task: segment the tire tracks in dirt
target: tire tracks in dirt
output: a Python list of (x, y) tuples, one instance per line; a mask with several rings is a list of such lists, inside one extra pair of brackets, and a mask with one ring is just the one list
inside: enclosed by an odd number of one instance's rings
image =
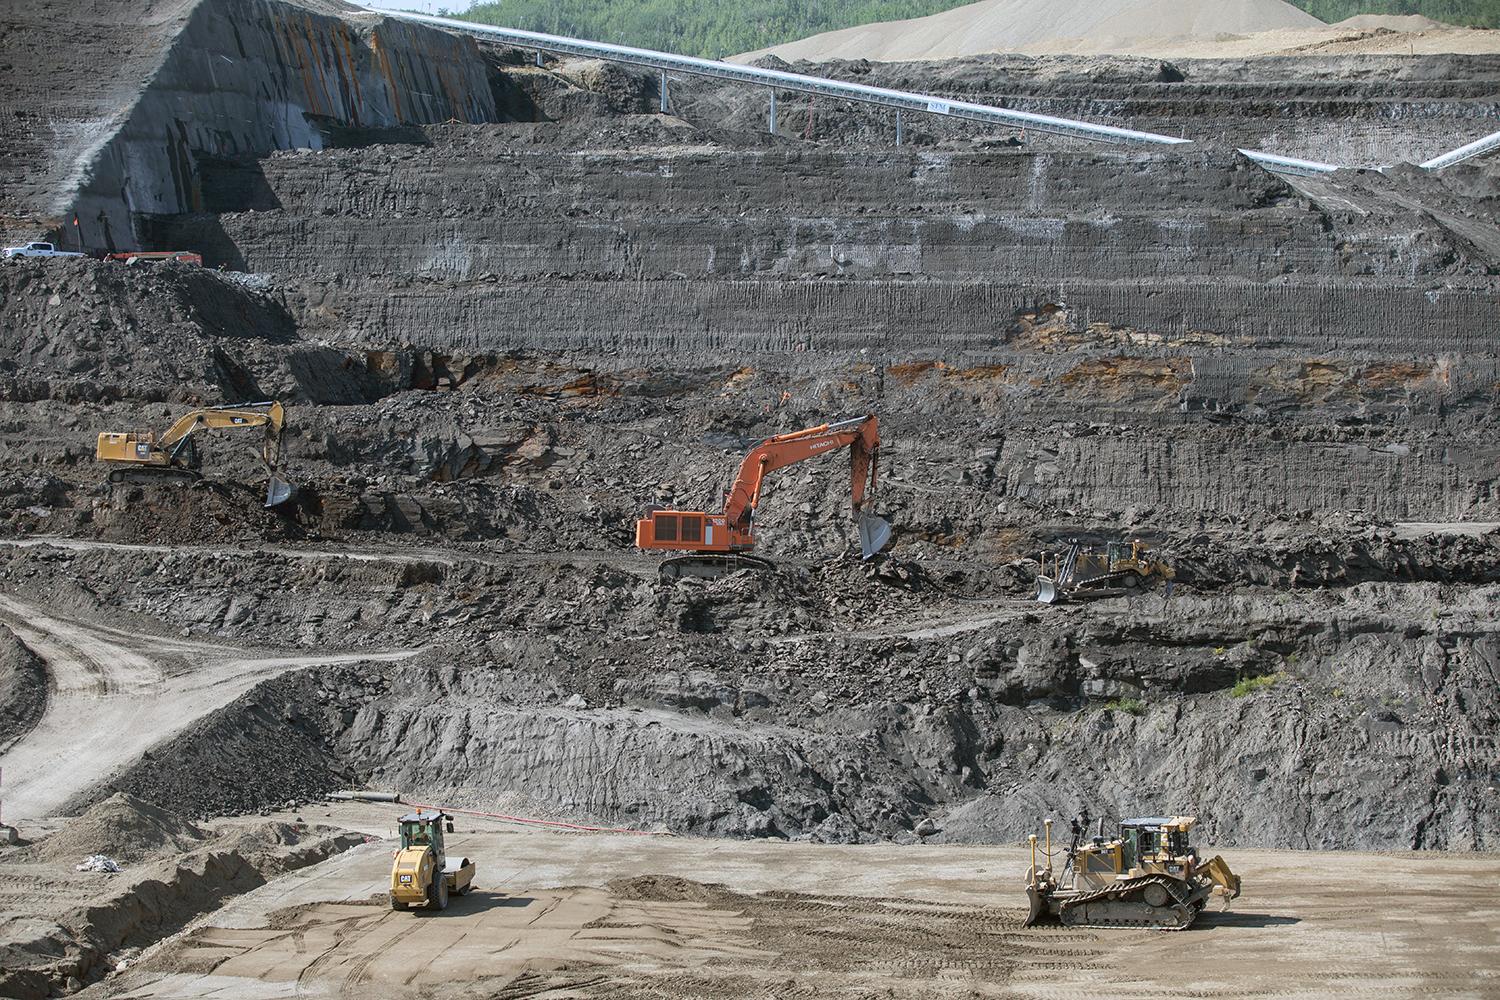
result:
[(233, 700), (256, 683), (287, 671), (345, 663), (401, 660), (417, 654), (418, 647), (374, 652), (309, 655), (169, 638), (60, 616), (13, 596), (0, 594), (0, 620), (45, 661), (51, 693), (47, 709), (35, 728), (0, 755), (6, 781), (4, 796), (7, 816), (13, 819), (37, 818), (54, 813), (70, 799), (137, 760), (151, 748), (182, 731), (198, 719)]

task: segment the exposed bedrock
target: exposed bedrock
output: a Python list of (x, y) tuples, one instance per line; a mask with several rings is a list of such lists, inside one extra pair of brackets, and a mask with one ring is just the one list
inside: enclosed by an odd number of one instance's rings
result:
[[(566, 567), (552, 597), (582, 584), (571, 619), (453, 613), (476, 582), (473, 569), (433, 567), (404, 579), (364, 570), (350, 584), (394, 589), (438, 612), (422, 622), (406, 614), (372, 616), (361, 631), (391, 640), (416, 629), (439, 647), (412, 664), (346, 667), (288, 676), (262, 686), (105, 786), (138, 791), (190, 813), (257, 808), (288, 793), (255, 775), (263, 760), (282, 760), (300, 795), (354, 779), (453, 804), (732, 835), (812, 836), (829, 840), (910, 836), (921, 819), (936, 815), (947, 839), (1008, 843), (1043, 814), (1142, 812), (1164, 803), (1210, 817), (1214, 843), (1297, 847), (1483, 849), (1495, 843), (1494, 762), (1496, 635), (1485, 613), (1493, 585), (1460, 589), (1438, 584), (1363, 584), (1334, 592), (1224, 593), (1083, 608), (1052, 615), (990, 607), (953, 633), (916, 628), (904, 596), (844, 575), (834, 619), (862, 617), (872, 630), (820, 631), (818, 583), (731, 578), (714, 584), (671, 588), (662, 602), (644, 580), (630, 585)], [(540, 606), (527, 575), (490, 576), (486, 590), (502, 608)], [(737, 616), (718, 619), (715, 634), (673, 630), (683, 600), (709, 603)], [(315, 589), (300, 607), (331, 639), (341, 628)], [(224, 631), (247, 636), (272, 624), (274, 601)], [(312, 568), (252, 561), (256, 576), (290, 582)], [(197, 780), (197, 757), (213, 746), (215, 782)], [(191, 599), (163, 616), (175, 625), (195, 615)], [(209, 564), (184, 556), (175, 570), (204, 573)], [(788, 608), (812, 612), (781, 635)]]
[(321, 148), (336, 141), (337, 129), (378, 130), (425, 122), (496, 120), (496, 104), (487, 67), (473, 41), (396, 20), (358, 14), (342, 3), (296, 4), (275, 0), (200, 0), (166, 48), (161, 63), (139, 93), (127, 117), (87, 155), (78, 188), (59, 192), (62, 219), (64, 240), (95, 248), (137, 247), (137, 215), (195, 210), (203, 205), (202, 163), (215, 157), (262, 154), (278, 149)]

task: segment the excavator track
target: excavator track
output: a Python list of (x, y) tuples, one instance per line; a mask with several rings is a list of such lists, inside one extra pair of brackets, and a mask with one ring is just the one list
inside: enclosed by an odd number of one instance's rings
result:
[(198, 472), (177, 467), (144, 466), (133, 468), (119, 468), (110, 470), (107, 481), (112, 484), (146, 485), (169, 484), (184, 484), (191, 485), (203, 481), (203, 476)]
[(1201, 908), (1201, 901), (1194, 900), (1192, 891), (1183, 883), (1168, 876), (1154, 874), (1118, 882), (1065, 901), (1060, 906), (1058, 917), (1065, 926), (1100, 928), (1133, 927), (1164, 930), (1184, 930), (1192, 924)]
[(761, 572), (775, 572), (775, 563), (761, 557), (737, 553), (698, 553), (668, 558), (658, 565), (658, 576), (662, 581), (669, 582), (688, 577), (704, 579), (717, 579), (743, 569), (749, 569)]

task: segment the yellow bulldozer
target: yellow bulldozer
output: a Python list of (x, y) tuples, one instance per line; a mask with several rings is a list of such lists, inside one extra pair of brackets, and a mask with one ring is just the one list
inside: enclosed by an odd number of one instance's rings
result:
[(444, 842), (444, 831), (452, 833), (454, 828), (451, 817), (437, 810), (420, 809), (399, 819), (400, 846), (394, 856), (390, 887), (390, 905), (393, 910), (402, 911), (414, 906), (424, 906), (430, 910), (445, 910), (452, 895), (466, 895), (471, 891), (476, 867), (470, 859), (449, 857)]
[(1027, 886), (1029, 909), (1025, 927), (1050, 918), (1072, 927), (1135, 927), (1180, 930), (1190, 926), (1212, 896), (1219, 895), (1226, 904), (1240, 895), (1241, 881), (1219, 855), (1202, 862), (1188, 840), (1195, 816), (1133, 818), (1121, 821), (1117, 837), (1105, 838), (1101, 819), (1098, 834), (1088, 841), (1083, 840), (1087, 818), (1072, 821), (1072, 840), (1062, 875), (1053, 875), (1052, 820), (1045, 820), (1043, 863), (1038, 866), (1038, 837), (1030, 834), (1031, 862)]
[(1045, 553), (1040, 557), (1041, 571), (1037, 578), (1035, 600), (1052, 605), (1068, 599), (1117, 596), (1140, 592), (1156, 580), (1166, 581), (1166, 596), (1170, 596), (1175, 571), (1168, 563), (1147, 557), (1148, 547), (1138, 539), (1128, 543), (1110, 542), (1102, 549), (1086, 547), (1075, 539), (1064, 553), (1049, 558)]
[(151, 431), (103, 432), (98, 435), (95, 459), (111, 466), (108, 478), (111, 483), (148, 484), (171, 480), (192, 482), (200, 479), (196, 435), (203, 430), (266, 428), (260, 455), (269, 476), (265, 507), (274, 507), (292, 499), (295, 489), (278, 475), (281, 437), (285, 422), (285, 409), (279, 401), (266, 401), (196, 409), (178, 418), (160, 437)]

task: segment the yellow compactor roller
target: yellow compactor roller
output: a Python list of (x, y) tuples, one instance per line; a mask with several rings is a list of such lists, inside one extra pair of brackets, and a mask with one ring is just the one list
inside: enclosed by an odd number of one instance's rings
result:
[(414, 906), (424, 906), (431, 910), (446, 910), (451, 895), (466, 895), (472, 888), (476, 867), (469, 859), (449, 857), (444, 842), (444, 831), (453, 832), (452, 818), (437, 810), (420, 809), (399, 819), (400, 848), (395, 853), (391, 875), (390, 900), (392, 909), (402, 911)]
[(1214, 894), (1226, 902), (1240, 895), (1240, 879), (1219, 856), (1202, 862), (1189, 842), (1189, 832), (1197, 819), (1180, 816), (1121, 820), (1118, 837), (1105, 838), (1101, 820), (1099, 835), (1084, 842), (1084, 821), (1075, 820), (1063, 874), (1055, 877), (1052, 868), (1051, 820), (1046, 820), (1042, 866), (1037, 865), (1038, 837), (1031, 835), (1032, 862), (1026, 887), (1030, 908), (1025, 927), (1051, 918), (1067, 926), (1098, 927), (1137, 927), (1178, 930), (1188, 927)]

